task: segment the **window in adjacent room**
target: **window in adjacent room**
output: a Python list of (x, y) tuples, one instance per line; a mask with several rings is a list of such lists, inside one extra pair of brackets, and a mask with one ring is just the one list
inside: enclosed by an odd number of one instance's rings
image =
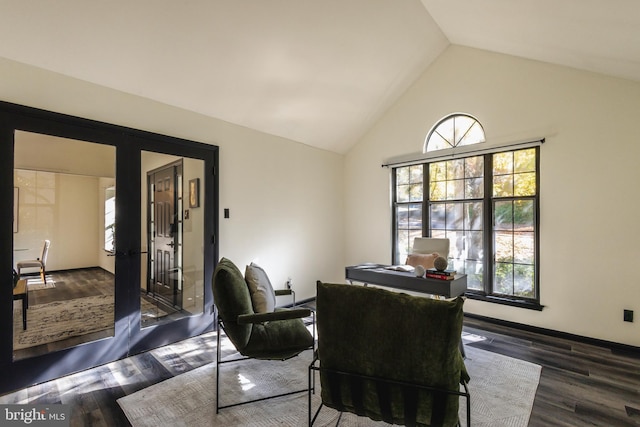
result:
[[(538, 194), (539, 146), (521, 149), (509, 149), (442, 160), (442, 157), (392, 169), (394, 211), (393, 216), (394, 244), (393, 263), (403, 263), (411, 249), (415, 237), (427, 236), (450, 238), (449, 265), (460, 273), (467, 274), (468, 296), (496, 301), (539, 307), (538, 270), (538, 223), (539, 199)], [(483, 127), (477, 122), (464, 121), (465, 125), (456, 127), (454, 117), (449, 117), (440, 121), (430, 133), (440, 148), (445, 140), (450, 148), (465, 140), (466, 136)], [(446, 123), (450, 132), (440, 131), (438, 126)], [(476, 138), (476, 142), (484, 142), (484, 132), (481, 138)], [(461, 136), (456, 129), (463, 129)]]

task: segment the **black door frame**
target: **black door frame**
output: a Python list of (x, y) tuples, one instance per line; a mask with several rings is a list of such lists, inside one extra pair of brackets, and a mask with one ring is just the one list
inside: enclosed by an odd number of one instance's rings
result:
[[(218, 256), (218, 162), (219, 150), (216, 146), (129, 128), (0, 101), (0, 243), (0, 273), (6, 278), (0, 281), (0, 370), (3, 374), (0, 383), (0, 394), (100, 365), (167, 344), (213, 330), (213, 300), (210, 281)], [(25, 359), (13, 360), (13, 306), (11, 277), (13, 254), (13, 205), (14, 131), (18, 130), (116, 146), (116, 184), (118, 195), (116, 211), (116, 239), (115, 332), (113, 337)], [(205, 212), (204, 237), (204, 313), (142, 329), (140, 321), (140, 249), (141, 163), (141, 150), (202, 159), (206, 168), (201, 205)]]

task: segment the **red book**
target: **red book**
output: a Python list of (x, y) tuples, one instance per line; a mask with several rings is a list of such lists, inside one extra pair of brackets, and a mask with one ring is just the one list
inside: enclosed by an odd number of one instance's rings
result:
[(425, 277), (434, 279), (445, 280), (452, 280), (456, 277), (447, 275), (432, 273), (427, 273), (426, 272)]

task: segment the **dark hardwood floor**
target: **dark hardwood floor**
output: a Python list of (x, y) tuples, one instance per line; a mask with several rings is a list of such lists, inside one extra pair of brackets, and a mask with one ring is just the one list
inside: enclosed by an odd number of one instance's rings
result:
[[(465, 318), (464, 333), (475, 335), (472, 346), (539, 364), (543, 367), (529, 426), (640, 426), (640, 354), (624, 353), (610, 348), (511, 328), (472, 318)], [(125, 426), (129, 424), (116, 402), (118, 398), (215, 360), (215, 333), (209, 333), (194, 338), (46, 383), (1, 396), (0, 403), (67, 403), (72, 405), (71, 426)], [(473, 379), (469, 387), (473, 394)]]
[(555, 426), (640, 426), (640, 353), (624, 352), (602, 346), (520, 330), (466, 317), (464, 331), (485, 338), (469, 344), (479, 348), (538, 364), (543, 367), (529, 424), (532, 427)]

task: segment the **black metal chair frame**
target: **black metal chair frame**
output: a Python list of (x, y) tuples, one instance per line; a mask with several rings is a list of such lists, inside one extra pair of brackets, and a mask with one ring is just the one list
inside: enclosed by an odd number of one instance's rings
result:
[[(439, 388), (408, 382), (397, 381), (385, 378), (345, 372), (316, 366), (318, 359), (317, 351), (314, 351), (314, 358), (309, 368), (309, 384), (311, 388), (312, 381), (315, 386), (315, 371), (335, 373), (336, 374), (392, 384), (396, 385), (421, 389), (428, 391), (444, 393), (450, 395), (455, 395), (466, 398), (466, 415), (467, 427), (471, 426), (471, 414), (470, 395), (466, 381), (462, 384), (465, 391), (456, 391)], [(317, 418), (324, 404), (322, 402), (316, 411), (312, 416), (312, 393), (310, 388), (308, 395), (308, 416), (309, 426), (311, 427)], [(459, 420), (457, 425), (461, 425)], [(339, 417), (338, 423), (341, 421)], [(342, 413), (341, 411), (340, 418)]]
[[(220, 392), (219, 394), (220, 372), (220, 366), (223, 364), (242, 361), (255, 358), (249, 357), (244, 357), (227, 360), (222, 360), (221, 349), (221, 331), (224, 330), (224, 321), (216, 312), (217, 322), (217, 340), (216, 363), (216, 415), (222, 409), (233, 407), (256, 402), (290, 395), (309, 391), (310, 392), (314, 391), (315, 387), (315, 381), (309, 383), (309, 387), (304, 389), (287, 392), (265, 397), (220, 406), (219, 402)], [(287, 311), (282, 312), (264, 313), (260, 314), (248, 315), (243, 316), (246, 322), (253, 323), (259, 323), (270, 320), (277, 321), (280, 313), (286, 318), (300, 317), (293, 315), (286, 315)], [(316, 345), (315, 322), (315, 311), (308, 309), (309, 314), (302, 317), (312, 316), (312, 328), (313, 344), (308, 349), (312, 349), (312, 356), (316, 353), (315, 347)], [(283, 361), (296, 357), (303, 351), (288, 358), (282, 359), (273, 359), (274, 361), (278, 360)]]

